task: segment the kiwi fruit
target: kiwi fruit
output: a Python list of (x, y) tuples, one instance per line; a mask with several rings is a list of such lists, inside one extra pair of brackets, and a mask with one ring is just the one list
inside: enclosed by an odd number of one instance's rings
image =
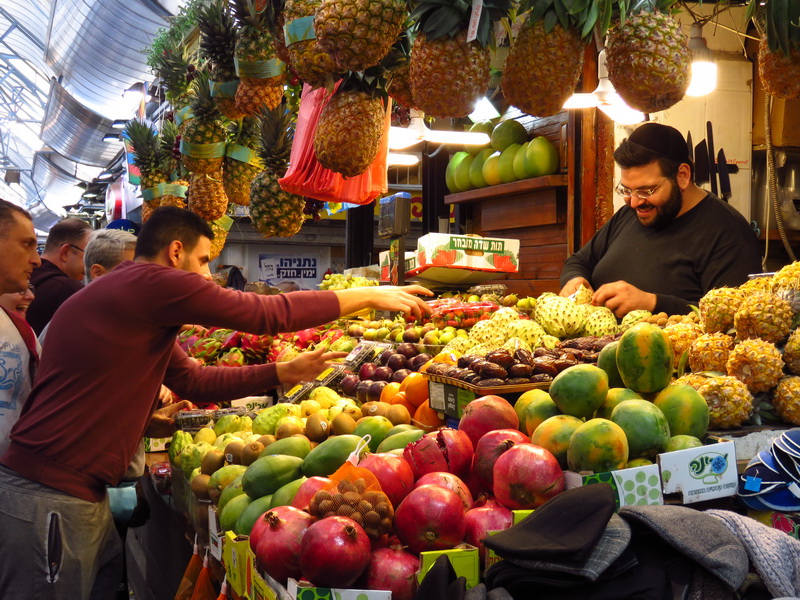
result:
[(300, 426), (295, 423), (282, 423), (277, 429), (275, 435), (276, 439), (279, 440), (299, 433), (302, 434), (303, 432)]
[(241, 455), (243, 450), (245, 446), (244, 442), (240, 441), (233, 441), (226, 445), (224, 454), (227, 461), (231, 464), (241, 464)]
[(391, 406), (391, 405), (385, 402), (375, 401), (369, 402), (363, 404), (361, 408), (361, 412), (363, 417), (372, 416), (385, 416), (386, 413)]
[(216, 471), (224, 466), (225, 459), (225, 455), (221, 450), (214, 448), (207, 452), (202, 459), (200, 473), (202, 474), (211, 475)]
[(391, 405), (391, 406), (384, 416), (394, 425), (405, 424), (410, 424), (411, 420), (411, 416), (407, 408), (400, 404)]
[(248, 444), (242, 449), (240, 457), (241, 465), (248, 466), (256, 460), (264, 449), (264, 445), (257, 441)]
[(356, 421), (352, 416), (346, 413), (341, 413), (335, 417), (331, 423), (331, 429), (333, 434), (340, 435), (349, 434), (353, 432), (356, 426)]
[(196, 498), (205, 500), (209, 499), (208, 486), (211, 476), (205, 473), (200, 473), (193, 478), (191, 482), (191, 488), (192, 492)]
[(267, 447), (276, 440), (275, 436), (271, 434), (266, 434), (257, 439), (256, 441), (262, 444), (265, 448)]
[(305, 429), (306, 436), (310, 441), (321, 442), (325, 440), (330, 433), (330, 424), (320, 413), (314, 413), (307, 418)]

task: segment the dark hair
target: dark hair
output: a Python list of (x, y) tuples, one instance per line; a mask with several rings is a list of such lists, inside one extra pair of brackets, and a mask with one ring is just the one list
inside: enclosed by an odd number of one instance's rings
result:
[(22, 208), (6, 200), (0, 198), (0, 234), (5, 233), (8, 227), (13, 221), (13, 214), (17, 213), (22, 215), (29, 220), (32, 221), (31, 214)]
[(687, 157), (683, 160), (674, 160), (666, 157), (652, 150), (629, 139), (624, 139), (613, 153), (614, 160), (623, 169), (643, 166), (653, 162), (657, 162), (663, 175), (670, 178), (674, 178), (681, 164), (687, 164), (690, 169), (690, 175), (692, 182), (694, 177), (694, 166), (691, 160)]
[(44, 252), (50, 252), (56, 250), (65, 244), (75, 244), (83, 242), (87, 232), (92, 230), (91, 226), (86, 222), (78, 218), (67, 218), (54, 225), (50, 230), (44, 248)]
[(153, 258), (171, 243), (176, 240), (180, 241), (188, 252), (193, 250), (201, 236), (213, 240), (214, 234), (209, 224), (199, 216), (191, 211), (173, 206), (164, 206), (156, 209), (143, 226), (138, 236), (135, 251), (135, 257)]

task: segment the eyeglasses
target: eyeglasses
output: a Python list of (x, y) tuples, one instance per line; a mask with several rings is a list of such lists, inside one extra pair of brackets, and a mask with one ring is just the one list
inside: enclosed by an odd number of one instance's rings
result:
[(648, 200), (656, 191), (669, 177), (665, 177), (660, 183), (651, 188), (640, 188), (633, 190), (625, 186), (620, 183), (614, 188), (616, 193), (624, 198), (630, 198), (635, 195), (642, 200)]
[(82, 253), (84, 253), (85, 250), (73, 244), (68, 244), (68, 246)]
[(33, 284), (29, 284), (27, 290), (30, 291), (31, 293), (35, 293), (35, 287)]

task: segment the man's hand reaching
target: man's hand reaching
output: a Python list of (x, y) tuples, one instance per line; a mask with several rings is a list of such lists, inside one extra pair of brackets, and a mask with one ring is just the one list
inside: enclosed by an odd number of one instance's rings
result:
[(175, 415), (181, 410), (194, 408), (194, 406), (189, 400), (183, 400), (155, 410), (151, 417), (148, 427), (145, 433), (146, 437), (160, 438), (171, 437), (176, 430)]
[(343, 289), (335, 291), (339, 301), (341, 315), (346, 315), (367, 308), (379, 310), (396, 311), (419, 318), (423, 315), (430, 313), (430, 308), (425, 301), (416, 295), (433, 296), (431, 291), (419, 285), (409, 285), (407, 286), (381, 286)]

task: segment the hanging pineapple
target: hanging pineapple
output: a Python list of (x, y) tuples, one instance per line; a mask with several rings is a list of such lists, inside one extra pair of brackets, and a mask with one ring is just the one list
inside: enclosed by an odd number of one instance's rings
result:
[(266, 25), (269, 30), (272, 37), (272, 42), (273, 48), (279, 59), (285, 63), (289, 69), (291, 63), (288, 50), (286, 46), (284, 28), (285, 20), (284, 12), (285, 6), (284, 0), (257, 0), (256, 5), (256, 10), (260, 11), (265, 10)]
[(254, 227), (265, 237), (291, 237), (301, 229), (304, 219), (303, 211), (305, 206), (304, 197), (286, 192), (280, 186), (277, 180), (285, 175), (291, 151), (295, 128), (292, 113), (280, 107), (272, 109), (263, 109), (260, 115), (261, 155), (265, 168), (257, 175), (251, 184), (250, 211), (250, 218)]
[(429, 116), (441, 118), (461, 118), (473, 112), (475, 104), (487, 91), (490, 73), (490, 54), (489, 45), (493, 40), (492, 32), (494, 23), (507, 16), (510, 8), (510, 0), (484, 0), (475, 40), (467, 42), (467, 30), (474, 1), (444, 2), (437, 0), (420, 0), (411, 17), (416, 21), (417, 35), (412, 47), (409, 74), (414, 104)]
[(207, 221), (213, 221), (222, 217), (227, 212), (228, 201), (222, 181), (223, 177), (222, 169), (216, 172), (208, 174), (204, 173), (194, 173), (190, 174), (187, 196), (188, 208)]
[(609, 79), (622, 99), (632, 108), (647, 113), (657, 112), (671, 107), (683, 98), (689, 85), (692, 54), (688, 47), (688, 41), (679, 24), (667, 11), (676, 0), (635, 0), (628, 8), (626, 0), (619, 2), (620, 22), (608, 32), (606, 46), (606, 63)]
[(236, 73), (234, 58), (236, 39), (236, 27), (227, 0), (215, 0), (207, 6), (202, 8), (198, 15), (198, 26), (200, 33), (200, 53), (210, 62), (211, 94), (215, 100), (221, 113), (230, 119), (239, 119), (245, 114), (236, 107), (235, 96), (239, 83)]
[(186, 195), (189, 184), (181, 174), (180, 157), (180, 151), (176, 149), (176, 141), (180, 136), (178, 128), (173, 121), (166, 120), (162, 124), (158, 139), (161, 163), (168, 178), (166, 183), (159, 186), (161, 193), (159, 206), (165, 206), (169, 205), (183, 208), (187, 207)]
[[(344, 78), (326, 106), (322, 110), (314, 136), (314, 151), (319, 162), (325, 167), (346, 177), (354, 177), (364, 172), (373, 162), (379, 150), (383, 138), (385, 113), (388, 102), (388, 97), (385, 91), (385, 78), (371, 70), (364, 73), (352, 72)], [(378, 71), (380, 67), (375, 67), (373, 71)]]
[(236, 106), (246, 115), (255, 115), (263, 105), (273, 108), (280, 104), (283, 96), (283, 86), (285, 79), (285, 64), (278, 59), (273, 47), (271, 35), (267, 27), (265, 10), (257, 11), (253, 0), (233, 0), (234, 13), (240, 29), (235, 48), (236, 71), (241, 81), (236, 92)]
[(254, 117), (245, 117), (238, 124), (234, 124), (235, 130), (233, 137), (233, 142), (228, 144), (223, 165), (223, 183), (226, 194), (229, 200), (234, 203), (246, 206), (250, 204), (250, 190), (251, 184), (256, 175), (262, 170), (263, 166), (258, 154), (260, 137), (258, 119)]
[(402, 30), (408, 14), (406, 0), (321, 0), (314, 21), (314, 29), (319, 47), (328, 53), (341, 71), (362, 71), (379, 63), (386, 55)]
[(300, 79), (312, 86), (320, 85), (328, 74), (336, 73), (338, 69), (332, 57), (321, 48), (315, 36), (314, 24), (315, 16), (320, 4), (320, 0), (286, 0), (284, 11), (285, 26), (284, 24), (285, 39), (292, 67)]
[(211, 174), (221, 171), (227, 138), (227, 133), (221, 122), (221, 115), (210, 93), (210, 80), (207, 72), (202, 72), (193, 82), (192, 89), (194, 93), (190, 106), (194, 117), (186, 125), (181, 140), (180, 146), (184, 168), (195, 174)]
[(179, 48), (173, 51), (167, 50), (160, 55), (155, 57), (156, 66), (154, 68), (154, 72), (164, 83), (166, 90), (166, 98), (174, 110), (176, 124), (180, 127), (189, 117), (189, 106), (191, 99), (191, 83), (196, 73), (196, 68), (193, 62), (193, 57), (186, 48)]
[(795, 0), (783, 2), (749, 2), (746, 18), (752, 18), (758, 32), (762, 39), (759, 45), (758, 58), (759, 77), (766, 92), (775, 97), (785, 99), (800, 99), (800, 28), (797, 24), (800, 20), (800, 6)]
[(505, 60), (501, 83), (504, 97), (510, 104), (531, 115), (542, 117), (554, 115), (561, 111), (564, 103), (572, 94), (581, 75), (584, 57), (584, 50), (599, 16), (596, 5), (592, 2), (585, 3), (581, 11), (572, 11), (565, 0), (521, 0), (520, 12), (531, 11), (513, 43)]
[(211, 243), (209, 255), (210, 259), (213, 260), (219, 256), (225, 244), (230, 229), (233, 223), (233, 219), (227, 215), (223, 215), (222, 217), (209, 223), (211, 227), (214, 237)]
[(386, 90), (388, 94), (396, 103), (408, 109), (418, 108), (413, 103), (409, 74), (410, 56), (410, 41), (408, 32), (402, 32), (387, 55), (383, 62), (388, 69)]

